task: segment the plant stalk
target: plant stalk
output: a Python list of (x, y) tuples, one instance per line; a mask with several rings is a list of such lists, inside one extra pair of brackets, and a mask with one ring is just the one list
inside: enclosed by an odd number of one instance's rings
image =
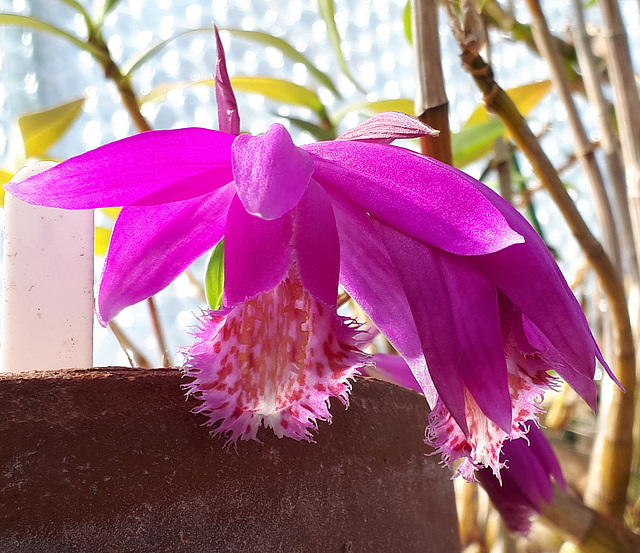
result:
[(582, 218), (554, 168), (522, 116), (506, 92), (497, 85), (490, 67), (478, 54), (470, 51), (461, 44), (463, 64), (473, 77), (483, 94), (487, 108), (499, 116), (516, 144), (528, 159), (536, 173), (559, 209), (598, 277), (607, 297), (613, 320), (614, 348), (613, 370), (627, 391), (626, 395), (616, 389), (613, 395), (610, 414), (612, 423), (609, 434), (599, 434), (599, 443), (595, 446), (602, 458), (601, 466), (606, 469), (600, 495), (591, 498), (591, 506), (601, 512), (619, 518), (625, 508), (632, 449), (631, 431), (634, 421), (635, 363), (635, 347), (623, 285), (613, 264)]

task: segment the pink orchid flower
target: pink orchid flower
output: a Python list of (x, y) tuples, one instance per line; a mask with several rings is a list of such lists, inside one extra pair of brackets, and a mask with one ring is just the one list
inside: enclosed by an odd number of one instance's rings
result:
[(237, 110), (221, 50), (216, 78), (221, 131), (198, 128), (150, 131), (120, 140), (73, 158), (33, 178), (5, 186), (8, 192), (30, 203), (72, 209), (124, 206), (114, 228), (99, 290), (98, 317), (104, 325), (124, 308), (159, 292), (224, 237), (224, 295), (221, 310), (204, 312), (194, 345), (186, 350), (185, 372), (194, 378), (188, 391), (203, 401), (198, 411), (207, 415), (215, 433), (226, 435), (229, 443), (255, 438), (261, 424), (273, 428), (277, 435), (310, 440), (317, 420), (330, 420), (329, 397), (336, 396), (346, 403), (350, 378), (373, 361), (361, 351), (358, 324), (336, 314), (339, 281), (409, 364), (434, 413), (428, 438), (448, 459), (465, 458), (461, 473), (471, 479), (473, 470), (484, 465), (499, 473), (502, 442), (523, 433), (523, 424), (536, 418), (537, 400), (550, 382), (547, 371), (554, 370), (595, 407), (594, 360), (602, 358), (580, 307), (542, 240), (513, 207), (475, 179), (442, 163), (389, 143), (436, 132), (412, 117), (393, 112), (378, 115), (336, 140), (297, 147), (283, 125), (273, 124), (262, 137), (239, 134)]

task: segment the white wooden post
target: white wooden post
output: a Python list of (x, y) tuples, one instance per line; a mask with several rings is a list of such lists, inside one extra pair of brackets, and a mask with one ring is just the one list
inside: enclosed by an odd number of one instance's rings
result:
[[(2, 283), (3, 297), (0, 342), (1, 371), (13, 371), (91, 367), (93, 363), (93, 319), (94, 309), (93, 276), (94, 226), (92, 210), (72, 211), (30, 205), (8, 194), (5, 198), (5, 219), (3, 253), (3, 276)], [(18, 171), (13, 180), (21, 181), (53, 166), (53, 162), (41, 162)]]

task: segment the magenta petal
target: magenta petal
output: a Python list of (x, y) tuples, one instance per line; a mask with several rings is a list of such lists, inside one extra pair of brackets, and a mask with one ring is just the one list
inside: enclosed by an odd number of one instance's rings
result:
[(355, 141), (332, 141), (303, 146), (314, 157), (315, 167), (314, 178), (331, 194), (336, 192), (347, 197), (357, 205), (385, 223), (418, 240), (458, 255), (480, 255), (497, 251), (523, 241), (522, 237), (512, 229), (498, 209), (479, 192), (472, 178), (432, 159), (401, 148), (385, 145)]
[[(464, 391), (467, 387), (483, 412), (508, 433), (511, 426), (511, 402), (507, 382), (507, 372), (495, 296), (491, 306), (491, 290), (480, 276), (467, 269), (463, 261), (439, 251), (376, 221), (376, 225), (398, 274), (411, 308), (431, 376), (440, 397), (463, 432), (468, 433)], [(496, 318), (484, 319), (486, 309)], [(484, 295), (475, 295), (475, 286), (479, 286)]]
[(367, 366), (360, 370), (363, 375), (382, 379), (413, 390), (422, 394), (422, 390), (408, 364), (400, 355), (379, 353), (372, 356), (373, 365)]
[(218, 124), (221, 131), (236, 135), (240, 134), (240, 121), (238, 108), (235, 95), (230, 82), (226, 64), (226, 59), (224, 50), (217, 27), (214, 24), (214, 31), (216, 39), (217, 51), (217, 60), (215, 80), (216, 86), (216, 98), (218, 109)]
[[(446, 289), (445, 293), (454, 316), (457, 341), (465, 385), (484, 414), (502, 428), (506, 433), (511, 433), (511, 399), (498, 304), (497, 292), (494, 284), (475, 264), (475, 258), (459, 257), (437, 250), (433, 250), (434, 257), (440, 269)], [(424, 295), (427, 309), (430, 304), (430, 286), (426, 285), (428, 292)], [(432, 316), (439, 318), (440, 312), (433, 312)], [(412, 263), (408, 258), (404, 263)]]
[(336, 140), (356, 140), (364, 142), (376, 142), (382, 144), (389, 144), (397, 139), (406, 139), (417, 138), (423, 136), (428, 136), (437, 137), (440, 132), (423, 123), (418, 119), (402, 113), (396, 112), (384, 112), (374, 116), (339, 136)]
[(293, 212), (296, 221), (293, 242), (299, 273), (303, 284), (310, 293), (328, 305), (335, 306), (337, 301), (338, 283), (340, 264), (340, 246), (334, 213), (328, 197), (324, 190), (312, 179), (306, 192)]
[(430, 406), (434, 408), (436, 401), (436, 392), (428, 371), (407, 298), (403, 290), (394, 267), (371, 221), (366, 213), (347, 201), (334, 202), (334, 208), (340, 240), (341, 256), (340, 281), (351, 296), (366, 313), (377, 327), (404, 358), (408, 363)]
[(232, 200), (229, 210), (225, 235), (225, 268), (224, 307), (231, 307), (248, 300), (263, 292), (273, 289), (286, 277), (291, 263), (291, 243), (293, 235), (293, 219), (291, 213), (271, 221), (250, 215), (236, 195)]
[(105, 324), (111, 320), (124, 308), (152, 296), (167, 286), (199, 257), (218, 242), (222, 238), (228, 206), (235, 192), (232, 185), (228, 185), (211, 194), (190, 200), (152, 207), (126, 207), (122, 209), (114, 228), (101, 281), (98, 305), (100, 323)]
[(244, 134), (237, 137), (232, 146), (232, 165), (239, 197), (248, 213), (269, 220), (278, 218), (295, 207), (306, 190), (313, 171), (313, 161), (307, 153), (295, 146), (288, 132), (282, 125), (273, 124), (263, 136), (253, 136)]
[(495, 205), (500, 209), (511, 226), (525, 238), (525, 244), (516, 244), (499, 252), (478, 258), (478, 265), (490, 276), (497, 286), (546, 338), (569, 365), (586, 377), (592, 380), (595, 370), (595, 358), (598, 350), (579, 302), (575, 298), (547, 247), (529, 223), (509, 204), (484, 186), (481, 191)]
[(6, 190), (15, 196), (29, 203), (68, 209), (88, 209), (100, 207), (115, 207), (135, 204), (150, 205), (191, 198), (210, 192), (232, 181), (230, 158), (231, 144), (234, 137), (225, 133), (199, 128), (144, 132), (103, 146), (63, 162), (44, 172), (20, 183), (12, 183), (5, 186)]

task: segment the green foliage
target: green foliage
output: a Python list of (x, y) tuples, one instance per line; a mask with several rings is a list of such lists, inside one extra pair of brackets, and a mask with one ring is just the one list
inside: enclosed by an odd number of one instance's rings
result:
[(77, 47), (90, 53), (98, 60), (102, 62), (108, 62), (108, 56), (101, 48), (90, 42), (86, 42), (78, 37), (44, 21), (30, 16), (25, 16), (16, 14), (0, 13), (0, 25), (15, 26), (28, 28), (37, 31), (48, 33), (63, 39), (71, 43)]
[(454, 166), (458, 167), (462, 167), (480, 159), (492, 151), (495, 140), (503, 136), (505, 132), (504, 124), (498, 119), (493, 119), (488, 121), (469, 126), (465, 126), (459, 133), (452, 134), (451, 140), (454, 162)]
[[(482, 158), (493, 151), (495, 140), (505, 136), (506, 132), (504, 126), (499, 119), (492, 117), (483, 105), (478, 105), (460, 132), (452, 135), (452, 147), (455, 167), (463, 167)], [(551, 88), (551, 83), (547, 81), (540, 81), (509, 89), (507, 92), (523, 115), (527, 115), (544, 98)]]
[(26, 157), (44, 157), (52, 146), (61, 138), (78, 116), (82, 110), (84, 99), (82, 98), (45, 110), (26, 114), (19, 117), (17, 122), (24, 145)]
[(335, 4), (333, 0), (319, 0), (318, 5), (320, 14), (327, 28), (327, 34), (340, 68), (343, 73), (356, 87), (361, 93), (365, 92), (355, 80), (352, 76), (345, 58), (342, 52), (342, 41), (337, 28), (335, 20)]
[[(235, 91), (248, 93), (259, 94), (276, 101), (291, 105), (309, 108), (319, 115), (322, 120), (326, 119), (326, 111), (324, 106), (316, 93), (309, 89), (284, 80), (267, 77), (256, 77), (238, 76), (230, 79)], [(142, 103), (157, 102), (163, 100), (171, 90), (183, 89), (195, 86), (215, 86), (213, 78), (185, 83), (173, 83), (157, 87), (141, 99)]]
[(413, 38), (412, 19), (411, 0), (407, 0), (407, 2), (403, 12), (403, 28), (405, 36), (409, 44), (413, 45)]
[(413, 101), (405, 98), (384, 100), (372, 101), (366, 101), (350, 104), (336, 111), (331, 118), (336, 127), (347, 114), (354, 112), (361, 112), (369, 115), (373, 115), (387, 111), (397, 111), (410, 115), (414, 115), (414, 105)]

